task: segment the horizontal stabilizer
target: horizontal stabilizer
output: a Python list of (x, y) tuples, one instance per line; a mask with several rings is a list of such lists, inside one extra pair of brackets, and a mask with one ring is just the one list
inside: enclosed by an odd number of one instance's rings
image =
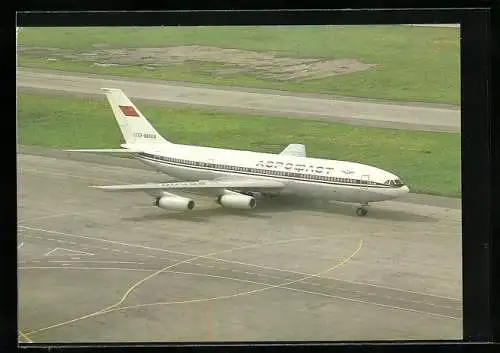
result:
[(130, 192), (135, 191), (168, 190), (176, 189), (179, 190), (188, 190), (227, 189), (250, 190), (259, 191), (283, 189), (284, 185), (278, 181), (268, 180), (260, 180), (252, 179), (250, 180), (244, 179), (238, 180), (223, 180), (219, 181), (215, 180), (205, 180), (185, 182), (157, 183), (134, 184), (122, 185), (92, 186), (90, 187), (113, 191)]
[(64, 151), (71, 152), (81, 152), (100, 153), (136, 153), (143, 152), (142, 150), (138, 149), (70, 149)]

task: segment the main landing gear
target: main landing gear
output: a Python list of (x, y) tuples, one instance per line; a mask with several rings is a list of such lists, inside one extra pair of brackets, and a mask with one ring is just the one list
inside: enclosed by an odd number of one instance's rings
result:
[(368, 212), (369, 211), (365, 208), (369, 205), (366, 204), (361, 205), (358, 209), (357, 207), (356, 214), (359, 216), (366, 216)]

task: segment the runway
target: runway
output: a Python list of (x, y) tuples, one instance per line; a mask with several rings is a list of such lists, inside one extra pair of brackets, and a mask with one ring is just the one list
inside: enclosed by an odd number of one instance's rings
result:
[(171, 104), (206, 107), (234, 112), (257, 113), (290, 118), (304, 118), (361, 125), (431, 131), (460, 132), (460, 110), (456, 108), (431, 106), (423, 104), (406, 105), (393, 103), (384, 103), (342, 98), (333, 98), (326, 95), (298, 94), (266, 90), (247, 89), (231, 87), (225, 88), (207, 85), (193, 85), (153, 80), (144, 80), (87, 74), (73, 74), (50, 71), (35, 71), (23, 68), (17, 71), (17, 88), (23, 90), (27, 89), (94, 95), (102, 96), (101, 87), (121, 88), (131, 98)]
[(209, 198), (197, 197), (197, 208), (190, 213), (167, 211), (152, 207), (150, 196), (140, 193), (107, 193), (87, 186), (97, 184), (166, 181), (164, 176), (118, 158), (87, 155), (86, 160), (20, 153), (18, 157), (19, 230), (18, 234), (19, 318), (20, 340), (26, 342), (197, 341), (458, 339), (462, 338), (461, 265), (461, 210), (455, 206), (427, 205), (406, 201), (385, 202), (372, 206), (367, 217), (356, 217), (354, 206), (280, 201), (260, 202), (254, 211), (234, 211), (220, 208)]

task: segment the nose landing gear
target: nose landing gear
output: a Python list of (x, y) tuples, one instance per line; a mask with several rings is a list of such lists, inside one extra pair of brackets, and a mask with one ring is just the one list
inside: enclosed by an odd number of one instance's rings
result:
[(368, 212), (369, 211), (365, 208), (369, 205), (367, 204), (362, 204), (358, 209), (357, 207), (356, 214), (359, 216), (366, 216)]

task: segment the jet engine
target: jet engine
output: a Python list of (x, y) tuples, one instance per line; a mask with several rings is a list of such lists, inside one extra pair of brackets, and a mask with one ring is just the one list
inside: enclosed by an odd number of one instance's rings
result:
[(163, 209), (172, 210), (192, 210), (195, 205), (194, 201), (187, 198), (176, 196), (160, 196), (162, 197), (157, 197), (153, 203), (156, 206)]
[(256, 207), (256, 201), (255, 197), (250, 196), (237, 193), (228, 193), (218, 196), (217, 203), (224, 207), (228, 208), (247, 209), (252, 209)]

